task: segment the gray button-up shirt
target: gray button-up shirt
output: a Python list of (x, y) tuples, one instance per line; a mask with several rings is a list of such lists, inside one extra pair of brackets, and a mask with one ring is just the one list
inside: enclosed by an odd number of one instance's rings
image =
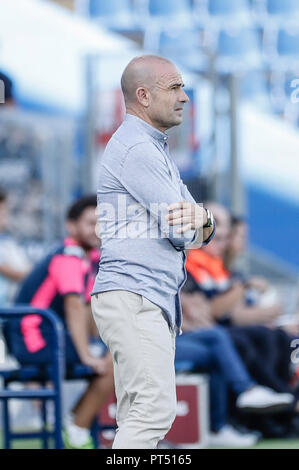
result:
[(176, 234), (177, 226), (170, 226), (165, 218), (167, 207), (172, 203), (184, 200), (195, 202), (181, 178), (177, 166), (169, 154), (168, 143), (168, 136), (135, 116), (127, 114), (124, 121), (109, 141), (99, 164), (98, 187), (98, 233), (101, 239), (101, 256), (98, 273), (93, 290), (92, 295), (101, 292), (115, 290), (127, 290), (142, 295), (161, 308), (170, 327), (175, 331), (181, 333), (182, 314), (179, 295), (186, 278), (185, 263), (185, 249), (192, 246), (198, 235), (197, 231), (191, 230), (184, 234)]

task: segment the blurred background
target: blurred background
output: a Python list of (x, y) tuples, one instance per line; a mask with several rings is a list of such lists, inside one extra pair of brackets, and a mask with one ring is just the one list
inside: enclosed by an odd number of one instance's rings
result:
[(174, 61), (181, 70), (190, 99), (182, 126), (170, 131), (172, 151), (184, 180), (197, 200), (214, 200), (226, 206), (234, 215), (245, 216), (249, 226), (249, 246), (243, 261), (243, 268), (266, 276), (282, 294), (285, 316), (295, 313), (299, 291), (299, 183), (299, 0), (32, 0), (10, 0), (0, 3), (0, 69), (1, 74), (0, 103), (0, 188), (7, 193), (11, 213), (10, 230), (33, 264), (64, 235), (64, 213), (71, 200), (96, 190), (95, 171), (97, 162), (107, 142), (122, 120), (124, 108), (120, 87), (120, 77), (125, 66), (134, 56), (149, 53), (162, 55)]
[(12, 220), (14, 232), (33, 258), (38, 258), (47, 246), (61, 236), (65, 208), (74, 197), (95, 189), (94, 170), (97, 159), (111, 135), (121, 122), (124, 110), (119, 84), (122, 70), (131, 58), (144, 52), (160, 54), (170, 58), (181, 68), (190, 100), (183, 125), (171, 132), (173, 151), (182, 175), (197, 199), (212, 198), (226, 205), (236, 214), (248, 217), (250, 229), (250, 262), (262, 264), (264, 268), (292, 283), (299, 272), (299, 254), (297, 242), (299, 234), (299, 196), (298, 173), (299, 141), (299, 5), (296, 0), (163, 0), (68, 0), (63, 1), (11, 0), (0, 5), (0, 70), (13, 81), (13, 99), (0, 109), (0, 186), (9, 192), (11, 206), (15, 215)]

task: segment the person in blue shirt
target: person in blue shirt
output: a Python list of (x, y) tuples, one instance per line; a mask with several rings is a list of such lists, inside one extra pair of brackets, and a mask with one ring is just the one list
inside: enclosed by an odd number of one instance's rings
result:
[(147, 55), (132, 59), (122, 74), (121, 84), (126, 106), (125, 120), (111, 138), (100, 160), (98, 184), (98, 228), (101, 241), (102, 256), (92, 294), (92, 311), (101, 336), (113, 356), (115, 386), (117, 401), (117, 430), (113, 448), (155, 448), (171, 427), (176, 415), (176, 395), (174, 361), (176, 333), (181, 333), (182, 318), (180, 300), (180, 290), (185, 281), (185, 250), (192, 246), (199, 246), (211, 239), (215, 230), (212, 215), (201, 204), (197, 204), (182, 181), (176, 164), (170, 154), (166, 130), (182, 123), (184, 105), (189, 101), (180, 72), (173, 63), (162, 57)]

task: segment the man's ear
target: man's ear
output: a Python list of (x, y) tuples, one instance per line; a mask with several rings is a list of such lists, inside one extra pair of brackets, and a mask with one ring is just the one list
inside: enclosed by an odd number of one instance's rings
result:
[(149, 96), (149, 92), (146, 88), (142, 87), (138, 87), (136, 91), (136, 96), (137, 100), (142, 106), (147, 107), (149, 106), (150, 97)]
[(67, 233), (72, 237), (76, 236), (77, 231), (76, 228), (76, 223), (74, 221), (68, 220), (67, 219), (66, 224)]

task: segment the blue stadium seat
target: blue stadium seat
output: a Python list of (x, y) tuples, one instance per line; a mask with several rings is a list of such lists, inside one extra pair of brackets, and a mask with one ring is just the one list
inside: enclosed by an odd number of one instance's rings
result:
[(299, 13), (299, 4), (298, 0), (266, 0), (266, 8), (269, 15), (291, 16)]
[[(48, 448), (49, 440), (50, 437), (54, 438), (55, 448), (59, 449), (64, 447), (61, 434), (62, 428), (62, 407), (61, 398), (62, 380), (77, 380), (88, 379), (94, 375), (94, 371), (89, 367), (82, 364), (73, 364), (65, 367), (64, 354), (64, 327), (60, 318), (51, 310), (43, 310), (34, 308), (27, 306), (17, 306), (9, 308), (0, 309), (0, 322), (2, 323), (14, 318), (19, 318), (24, 315), (29, 315), (33, 313), (43, 316), (49, 323), (53, 331), (53, 352), (51, 364), (43, 365), (25, 365), (9, 368), (5, 367), (0, 369), (0, 379), (1, 377), (4, 385), (0, 389), (0, 401), (3, 400), (3, 416), (4, 448), (8, 450), (11, 446), (11, 441), (15, 439), (28, 439), (37, 438), (42, 440), (43, 448)], [(16, 398), (26, 400), (38, 399), (42, 400), (41, 415), (43, 427), (40, 431), (34, 432), (15, 432), (11, 430), (9, 411), (9, 400)], [(46, 401), (53, 400), (55, 413), (55, 423), (53, 432), (47, 428), (47, 414)], [(96, 445), (98, 442), (98, 434), (100, 430), (110, 429), (115, 427), (108, 425), (104, 425), (95, 420), (92, 427), (91, 432)], [(24, 384), (30, 382), (37, 382), (40, 384), (39, 388), (32, 389), (24, 388), (21, 390), (15, 390), (10, 387), (11, 382), (19, 382)], [(53, 386), (51, 389), (46, 386), (50, 380)]]
[[(48, 441), (49, 437), (53, 437), (55, 441), (55, 448), (63, 448), (61, 432), (62, 424), (61, 386), (64, 373), (64, 360), (63, 356), (64, 346), (64, 338), (62, 322), (59, 317), (50, 310), (33, 309), (32, 307), (24, 306), (17, 306), (12, 308), (0, 309), (0, 319), (8, 321), (26, 315), (37, 313), (48, 320), (53, 332), (53, 351), (52, 364), (50, 364), (48, 370), (42, 370), (33, 366), (9, 370), (5, 369), (0, 369), (0, 375), (3, 379), (3, 386), (0, 390), (0, 398), (3, 402), (3, 416), (4, 446), (6, 449), (10, 448), (12, 439), (39, 438), (42, 440), (44, 448), (48, 448)], [(28, 400), (36, 398), (42, 400), (42, 411), (43, 430), (35, 433), (16, 433), (11, 431), (9, 412), (9, 400), (15, 398)], [(46, 401), (53, 400), (55, 411), (55, 424), (53, 432), (47, 431)], [(38, 380), (42, 385), (37, 389), (32, 389), (14, 390), (9, 387), (10, 382), (15, 381), (25, 382)], [(50, 379), (53, 384), (53, 388), (49, 389), (45, 386)]]
[(216, 67), (220, 73), (228, 73), (245, 70), (256, 69), (260, 68), (262, 64), (261, 53), (257, 35), (257, 32), (253, 29), (249, 29), (241, 28), (243, 29), (231, 30), (224, 29), (219, 32), (216, 50), (217, 56)]
[(183, 29), (179, 30), (169, 30), (160, 32), (159, 45), (159, 53), (164, 56), (172, 60), (178, 64), (193, 72), (205, 71), (208, 66), (207, 59), (200, 50), (200, 35), (198, 31), (194, 29)]
[(116, 16), (120, 14), (126, 14), (132, 12), (131, 5), (129, 0), (90, 0), (89, 5), (89, 9), (91, 17), (107, 17)]
[(280, 29), (278, 32), (276, 46), (275, 55), (269, 59), (272, 68), (291, 72), (293, 71), (298, 73), (299, 61), (299, 27), (295, 28), (297, 29), (292, 30)]
[(250, 8), (248, 0), (207, 0), (203, 3), (199, 3), (198, 7), (195, 8), (196, 16), (196, 23), (204, 29), (218, 28), (219, 29), (229, 25), (250, 25), (251, 21), (250, 12)]
[(208, 10), (209, 14), (214, 16), (227, 15), (234, 15), (245, 11), (249, 12), (249, 5), (247, 0), (208, 0)]
[(178, 15), (182, 13), (191, 13), (190, 7), (190, 3), (186, 0), (149, 0), (149, 13), (153, 16), (162, 16), (167, 17), (170, 15)]
[(289, 30), (281, 29), (278, 34), (277, 43), (277, 51), (279, 55), (286, 56), (291, 56), (299, 58), (299, 26), (296, 32), (295, 29), (293, 32)]
[(91, 17), (97, 20), (102, 24), (107, 27), (114, 30), (133, 30), (137, 29), (134, 15), (134, 11), (129, 0), (90, 0), (89, 5), (89, 13)]
[(178, 27), (191, 27), (193, 23), (193, 19), (191, 6), (189, 0), (148, 0), (148, 12), (149, 16), (148, 20), (151, 24), (152, 22), (159, 23), (163, 27), (171, 25), (174, 25)]
[(234, 56), (238, 57), (243, 55), (244, 60), (246, 60), (246, 54), (247, 54), (258, 49), (258, 42), (256, 36), (252, 30), (238, 30), (234, 31), (228, 30), (221, 30), (218, 37), (218, 54), (222, 56)]
[(264, 0), (258, 2), (255, 6), (253, 10), (253, 15), (255, 19), (255, 22), (260, 24), (264, 26), (266, 30), (270, 28), (277, 27), (281, 27), (286, 24), (291, 23), (298, 24), (299, 16), (299, 4), (298, 0)]

